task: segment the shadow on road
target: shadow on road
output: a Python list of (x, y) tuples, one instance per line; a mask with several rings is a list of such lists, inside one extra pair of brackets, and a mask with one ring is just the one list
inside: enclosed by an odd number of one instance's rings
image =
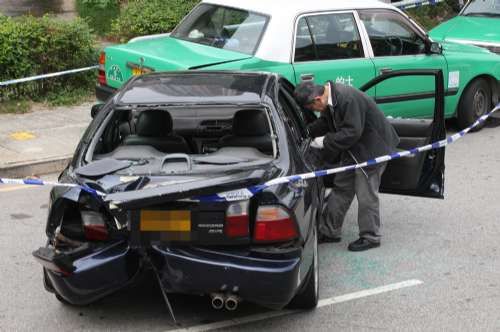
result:
[(138, 328), (176, 328), (211, 323), (250, 315), (265, 312), (267, 309), (245, 302), (241, 303), (236, 311), (216, 310), (211, 307), (211, 300), (209, 296), (202, 296), (178, 294), (168, 294), (178, 323), (178, 327), (173, 323), (163, 299), (160, 289), (152, 273), (145, 273), (137, 283), (106, 297), (95, 303), (85, 306), (62, 305), (61, 309), (71, 314), (80, 316), (83, 324), (86, 320), (92, 328), (107, 325), (107, 322), (119, 322), (125, 326), (129, 326), (134, 330)]

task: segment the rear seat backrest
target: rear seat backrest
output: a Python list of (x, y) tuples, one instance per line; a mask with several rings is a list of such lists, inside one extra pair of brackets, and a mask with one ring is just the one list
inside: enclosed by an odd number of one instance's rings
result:
[(223, 147), (227, 146), (240, 147), (253, 147), (264, 153), (269, 154), (273, 154), (272, 142), (270, 134), (269, 125), (266, 115), (262, 110), (249, 109), (237, 111), (234, 116), (231, 135), (226, 135), (219, 140), (219, 146)]
[(126, 145), (148, 145), (153, 147), (162, 152), (169, 153), (189, 153), (189, 147), (183, 137), (175, 135), (172, 133), (173, 127), (172, 118), (169, 112), (161, 110), (144, 110), (146, 111), (141, 111), (137, 119), (136, 128), (136, 134), (125, 137), (123, 144)]

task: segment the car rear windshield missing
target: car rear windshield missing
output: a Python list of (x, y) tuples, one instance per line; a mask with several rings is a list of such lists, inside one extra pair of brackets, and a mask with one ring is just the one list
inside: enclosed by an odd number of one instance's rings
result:
[(180, 106), (167, 109), (155, 108), (145, 108), (115, 109), (108, 117), (104, 125), (93, 141), (92, 156), (86, 160), (91, 163), (99, 161), (99, 175), (113, 173), (132, 175), (204, 174), (208, 172), (216, 172), (253, 167), (271, 162), (276, 154), (276, 146), (266, 108), (211, 107), (207, 108), (193, 108)]
[(254, 55), (268, 21), (266, 16), (243, 10), (208, 4), (201, 4), (194, 9), (180, 24), (171, 35), (172, 37), (196, 43), (238, 52), (250, 55)]

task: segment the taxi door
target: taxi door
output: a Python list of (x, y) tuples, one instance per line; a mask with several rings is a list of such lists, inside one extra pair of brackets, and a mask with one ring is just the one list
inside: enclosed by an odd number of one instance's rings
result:
[[(358, 88), (375, 77), (375, 69), (373, 63), (366, 52), (366, 44), (360, 36), (357, 17), (357, 13), (349, 11), (307, 14), (298, 18), (295, 31), (294, 53), (292, 52), (292, 62), (295, 73), (295, 84), (308, 80), (312, 80), (317, 84), (323, 84), (329, 80)], [(367, 91), (370, 96), (375, 96), (375, 89)]]
[[(442, 54), (431, 54), (429, 48), (429, 41), (426, 35), (409, 20), (397, 11), (388, 9), (368, 9), (359, 11), (359, 16), (362, 22), (361, 33), (368, 38), (370, 46), (368, 50), (371, 54), (377, 76), (391, 71), (402, 70), (436, 69), (442, 70), (445, 81), (447, 87), (448, 72), (446, 60)], [(376, 102), (387, 116), (407, 118), (432, 118), (434, 109), (434, 78), (430, 76), (402, 76), (378, 84), (376, 88)]]

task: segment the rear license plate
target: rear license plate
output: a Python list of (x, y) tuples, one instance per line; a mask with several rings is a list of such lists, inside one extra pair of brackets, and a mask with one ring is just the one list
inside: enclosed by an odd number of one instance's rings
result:
[(171, 241), (189, 241), (191, 238), (191, 211), (187, 210), (171, 210), (167, 211), (163, 210), (141, 210), (140, 215), (140, 232), (160, 232), (160, 240)]
[(142, 75), (144, 73), (142, 69), (138, 68), (132, 68), (132, 74), (133, 76)]

